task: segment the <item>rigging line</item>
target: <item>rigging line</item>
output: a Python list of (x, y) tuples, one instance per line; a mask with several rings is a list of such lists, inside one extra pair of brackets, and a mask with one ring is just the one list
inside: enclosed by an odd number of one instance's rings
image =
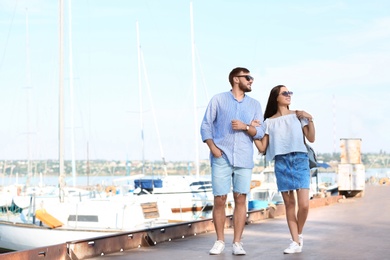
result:
[(144, 131), (143, 110), (143, 105), (142, 84), (141, 63), (141, 48), (139, 30), (139, 24), (137, 20), (136, 24), (137, 40), (137, 52), (138, 78), (139, 98), (140, 121), (141, 133), (141, 140), (142, 168), (142, 173), (145, 174), (145, 156), (144, 135)]
[(203, 87), (204, 87), (204, 91), (206, 96), (206, 100), (209, 100), (209, 95), (208, 93), (206, 84), (204, 75), (203, 70), (200, 59), (199, 52), (197, 48), (196, 44), (194, 44), (196, 57), (197, 57), (198, 65), (200, 69), (201, 78)]
[(162, 145), (161, 139), (156, 117), (154, 105), (151, 93), (150, 86), (147, 74), (146, 69), (144, 58), (142, 50), (141, 49), (140, 53), (145, 81), (147, 87), (149, 99), (150, 99), (152, 113), (156, 129), (157, 135), (160, 151), (164, 166), (164, 171), (165, 175), (167, 175), (167, 171), (166, 167), (165, 158)]
[(0, 74), (3, 66), (3, 63), (5, 59), (5, 56), (7, 49), (10, 36), (11, 28), (12, 28), (15, 15), (16, 11), (16, 8), (18, 4), (18, 1), (15, 1), (15, 5), (12, 17), (11, 22), (6, 39), (5, 47), (4, 50), (0, 64)]

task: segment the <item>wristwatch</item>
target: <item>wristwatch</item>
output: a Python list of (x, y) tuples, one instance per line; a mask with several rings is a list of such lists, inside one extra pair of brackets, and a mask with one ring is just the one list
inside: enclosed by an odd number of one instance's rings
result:
[(249, 131), (249, 125), (246, 125), (246, 131)]

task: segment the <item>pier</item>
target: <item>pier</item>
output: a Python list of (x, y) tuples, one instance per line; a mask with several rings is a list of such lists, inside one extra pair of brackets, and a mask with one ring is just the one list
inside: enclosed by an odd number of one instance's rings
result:
[(221, 255), (213, 256), (207, 254), (216, 238), (211, 219), (176, 225), (130, 233), (121, 233), (116, 235), (91, 239), (87, 241), (72, 241), (59, 245), (25, 251), (9, 253), (0, 255), (0, 260), (27, 259), (114, 259), (118, 260), (127, 259), (175, 259), (179, 260), (188, 259), (235, 259), (239, 257), (251, 259), (388, 259), (390, 252), (390, 204), (388, 200), (390, 196), (390, 185), (367, 185), (363, 197), (359, 198), (353, 197), (344, 199), (340, 196), (321, 198), (311, 200), (309, 215), (304, 231), (304, 245), (302, 254), (286, 255), (282, 252), (290, 243), (290, 236), (284, 213), (284, 206), (249, 212), (242, 240), (244, 248), (247, 252), (247, 256), (236, 256), (232, 255), (231, 243), (233, 235), (231, 216), (227, 216), (227, 221), (225, 231), (225, 250)]

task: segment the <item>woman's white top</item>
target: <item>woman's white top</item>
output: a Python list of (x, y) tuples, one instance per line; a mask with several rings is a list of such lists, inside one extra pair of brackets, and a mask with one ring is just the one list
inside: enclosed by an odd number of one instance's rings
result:
[(280, 155), (287, 154), (293, 152), (303, 152), (307, 153), (307, 149), (304, 143), (304, 137), (302, 128), (309, 123), (306, 118), (299, 120), (295, 113), (285, 115), (275, 118), (268, 118), (264, 121), (265, 133), (269, 135), (269, 139), (268, 146), (266, 152), (266, 160), (269, 161), (273, 160), (276, 155)]

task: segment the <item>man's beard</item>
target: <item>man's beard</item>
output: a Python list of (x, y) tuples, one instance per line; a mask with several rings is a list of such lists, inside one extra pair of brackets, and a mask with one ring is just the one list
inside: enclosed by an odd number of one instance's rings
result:
[(241, 90), (244, 92), (251, 92), (252, 91), (251, 87), (249, 87), (245, 84), (239, 84), (240, 91)]

